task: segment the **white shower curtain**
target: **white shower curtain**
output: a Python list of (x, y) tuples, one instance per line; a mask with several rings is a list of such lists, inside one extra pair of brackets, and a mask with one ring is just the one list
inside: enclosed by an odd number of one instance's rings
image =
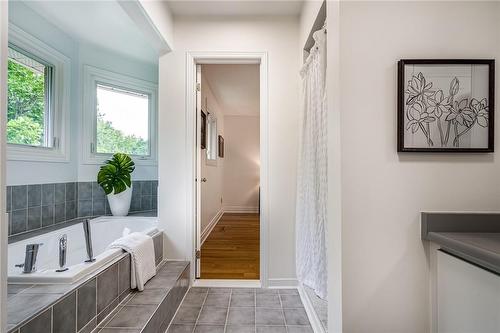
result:
[(301, 132), (299, 147), (300, 151), (298, 166), (296, 220), (296, 265), (299, 282), (313, 289), (320, 298), (326, 299), (327, 293), (327, 269), (326, 248), (327, 214), (327, 114), (325, 76), (326, 78), (326, 27), (313, 34), (315, 43), (301, 71), (301, 75), (303, 82), (303, 98)]

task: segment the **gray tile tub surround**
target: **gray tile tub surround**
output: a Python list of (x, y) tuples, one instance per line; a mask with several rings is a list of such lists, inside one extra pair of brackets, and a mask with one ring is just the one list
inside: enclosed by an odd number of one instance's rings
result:
[[(112, 215), (104, 192), (97, 182), (68, 182), (66, 183), (36, 184), (27, 185), (7, 186), (6, 191), (6, 209), (9, 214), (9, 236), (16, 235), (31, 231), (49, 227), (59, 224), (68, 222), (78, 218)], [(130, 212), (145, 212), (157, 209), (157, 193), (158, 181), (133, 181), (133, 192)]]
[[(114, 310), (121, 301), (125, 300), (130, 293), (130, 257), (129, 253), (124, 253), (123, 257), (99, 271), (93, 276), (73, 284), (34, 285), (8, 284), (8, 316), (9, 332), (58, 333), (77, 333), (90, 332)], [(47, 330), (44, 322), (45, 312), (50, 310), (53, 322), (52, 330)], [(153, 239), (156, 245), (155, 252), (162, 248), (162, 234), (158, 234)], [(155, 253), (156, 261), (162, 262), (162, 251)], [(39, 331), (34, 329), (40, 325), (44, 330)], [(30, 331), (23, 331), (23, 327), (28, 327)], [(66, 327), (71, 327), (70, 331)]]
[(144, 292), (134, 292), (125, 299), (98, 327), (97, 332), (116, 332), (120, 330), (125, 331), (152, 333), (165, 332), (174, 315), (189, 287), (189, 262), (166, 262), (159, 268), (156, 276), (146, 283)]
[(299, 295), (297, 289), (261, 289), (239, 288), (234, 289), (226, 288), (201, 288), (193, 287), (189, 291), (174, 318), (167, 332), (171, 333), (190, 332), (214, 332), (252, 333), (281, 332), (285, 333), (296, 332), (313, 332)]

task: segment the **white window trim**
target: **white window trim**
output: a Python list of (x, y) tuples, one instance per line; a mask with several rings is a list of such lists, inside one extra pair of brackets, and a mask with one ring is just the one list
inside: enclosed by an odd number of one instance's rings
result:
[(83, 143), (82, 154), (83, 164), (101, 164), (106, 160), (110, 158), (112, 154), (100, 154), (95, 153), (96, 141), (96, 87), (97, 83), (120, 87), (146, 93), (150, 96), (149, 111), (149, 118), (150, 156), (143, 156), (131, 155), (136, 165), (157, 165), (157, 85), (151, 82), (87, 65), (83, 68), (83, 120), (82, 143)]
[(7, 156), (8, 160), (32, 161), (53, 162), (69, 162), (70, 156), (69, 129), (69, 121), (70, 117), (69, 108), (70, 103), (71, 63), (69, 58), (13, 24), (9, 22), (9, 42), (35, 56), (48, 62), (53, 66), (55, 71), (53, 88), (54, 92), (53, 120), (53, 136), (57, 138), (55, 147), (50, 148), (46, 147), (38, 147), (26, 145), (11, 144), (7, 144)]

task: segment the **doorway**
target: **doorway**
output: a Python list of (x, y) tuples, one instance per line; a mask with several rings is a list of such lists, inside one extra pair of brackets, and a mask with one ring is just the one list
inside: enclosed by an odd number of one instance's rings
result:
[[(213, 285), (267, 287), (267, 176), (268, 172), (267, 157), (268, 128), (267, 111), (267, 53), (236, 53), (228, 52), (206, 53), (193, 52), (188, 54), (188, 72), (187, 88), (193, 92), (192, 97), (188, 96), (188, 124), (191, 133), (189, 141), (192, 148), (192, 191), (190, 197), (189, 213), (192, 218), (193, 253), (192, 262), (194, 269), (192, 277), (195, 285)], [(231, 163), (231, 153), (240, 153), (248, 151), (238, 147), (231, 132), (236, 132), (236, 138), (241, 137), (242, 131), (228, 125), (236, 119), (247, 116), (245, 124), (249, 124), (251, 118), (257, 130), (253, 137), (257, 139), (257, 152), (253, 154), (254, 171), (256, 165), (258, 180), (250, 191), (253, 204), (240, 205), (231, 201), (238, 196), (223, 186), (222, 197), (204, 194), (204, 189), (214, 178), (215, 165), (227, 166), (227, 170), (222, 175), (228, 185), (238, 191), (240, 176), (237, 167), (231, 182), (230, 166), (238, 163)], [(219, 100), (230, 100), (227, 95), (212, 102), (203, 92), (203, 66), (209, 75), (216, 70), (224, 69), (222, 74), (224, 78), (233, 76), (238, 65), (252, 67), (256, 74), (258, 101), (254, 101), (258, 108), (257, 115), (232, 114), (234, 109)], [(220, 94), (229, 82), (222, 82), (221, 87), (213, 88), (210, 83), (206, 86)], [(202, 196), (209, 199), (211, 203), (216, 202), (220, 209), (216, 211), (211, 208), (208, 201), (204, 203)], [(217, 113), (216, 107), (226, 110), (226, 115)], [(240, 103), (237, 112), (246, 109)], [(229, 96), (237, 96), (234, 90)], [(245, 78), (240, 75), (241, 81), (245, 82)], [(234, 99), (241, 102), (242, 97)], [(205, 216), (207, 211), (212, 213)]]
[(200, 269), (196, 276), (202, 279), (217, 279), (258, 280), (260, 276), (259, 253), (260, 232), (259, 207), (260, 167), (260, 119), (259, 64), (198, 64), (197, 69), (197, 121), (200, 125), (197, 134), (197, 180), (198, 201), (196, 216), (197, 228), (200, 232), (201, 239), (197, 254), (200, 258)]

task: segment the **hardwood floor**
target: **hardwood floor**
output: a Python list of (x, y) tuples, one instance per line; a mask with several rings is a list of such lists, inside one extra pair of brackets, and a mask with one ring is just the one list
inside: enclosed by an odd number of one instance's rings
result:
[(202, 246), (201, 251), (201, 279), (259, 279), (260, 275), (260, 263), (259, 259), (260, 249), (260, 222), (258, 214), (233, 214), (225, 213), (210, 234)]

